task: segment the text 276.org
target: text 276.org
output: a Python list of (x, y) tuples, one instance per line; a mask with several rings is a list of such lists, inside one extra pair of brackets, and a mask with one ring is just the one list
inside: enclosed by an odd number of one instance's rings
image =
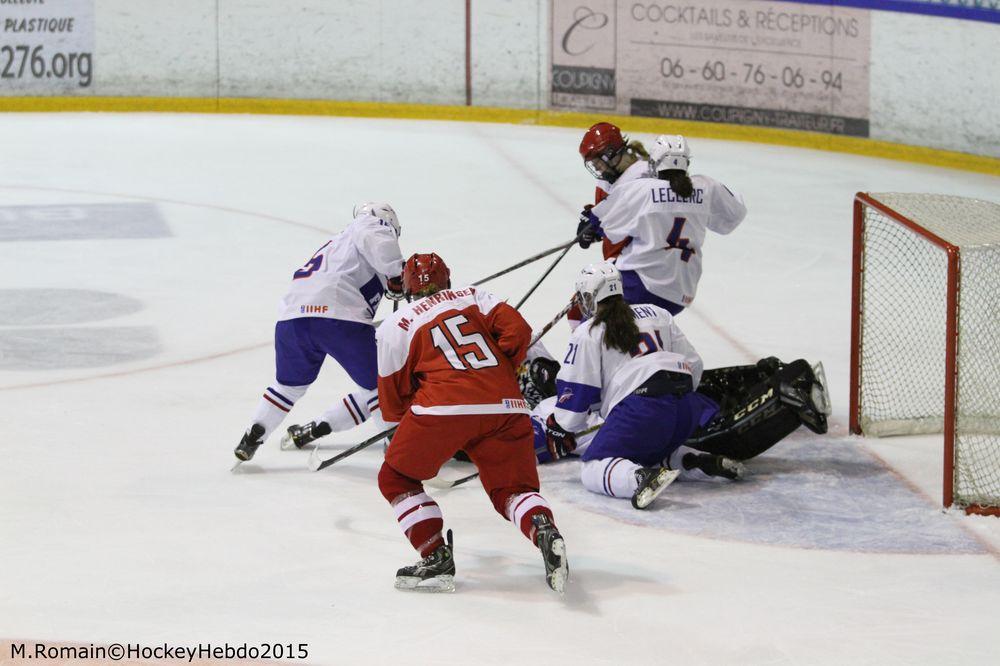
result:
[(4, 80), (15, 79), (75, 79), (80, 87), (89, 87), (92, 80), (92, 53), (86, 52), (75, 53), (50, 52), (42, 45), (32, 46), (21, 44), (19, 45), (0, 45), (0, 86)]

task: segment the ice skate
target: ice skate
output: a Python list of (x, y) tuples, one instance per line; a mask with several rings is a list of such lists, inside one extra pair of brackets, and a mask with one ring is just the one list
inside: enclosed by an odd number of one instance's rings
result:
[(635, 471), (638, 486), (631, 500), (633, 507), (640, 510), (647, 508), (680, 474), (680, 470), (672, 470), (664, 468), (642, 468)]
[(451, 529), (447, 533), (447, 543), (440, 546), (429, 555), (413, 565), (400, 568), (397, 572), (395, 582), (396, 589), (426, 592), (453, 592), (455, 588), (454, 582), (455, 566), (453, 556), (453, 545)]
[(315, 421), (300, 425), (293, 425), (288, 427), (286, 433), (281, 439), (280, 446), (282, 450), (289, 450), (293, 448), (301, 449), (306, 445), (318, 439), (331, 433), (332, 429), (330, 425), (323, 421)]
[(549, 587), (560, 594), (563, 594), (568, 577), (568, 563), (564, 541), (557, 529), (546, 514), (538, 514), (532, 517), (532, 522), (535, 528), (535, 542), (542, 554), (546, 572), (546, 581)]
[(688, 453), (683, 456), (682, 463), (685, 470), (697, 469), (712, 477), (720, 477), (732, 480), (739, 480), (745, 472), (745, 466), (739, 461), (719, 455), (704, 453)]
[(243, 436), (239, 445), (235, 448), (234, 453), (237, 459), (242, 462), (248, 461), (253, 458), (256, 451), (263, 443), (263, 437), (265, 430), (262, 425), (255, 423), (251, 427)]

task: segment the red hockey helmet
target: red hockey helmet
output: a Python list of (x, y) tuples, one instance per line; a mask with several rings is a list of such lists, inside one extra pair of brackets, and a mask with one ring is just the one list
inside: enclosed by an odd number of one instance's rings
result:
[(618, 127), (605, 121), (592, 125), (582, 139), (579, 150), (586, 167), (596, 178), (613, 182), (621, 175), (616, 166), (621, 156), (627, 148), (627, 144)]
[(411, 256), (405, 263), (402, 276), (404, 293), (408, 296), (420, 296), (446, 289), (451, 286), (449, 269), (443, 260), (435, 253), (418, 253)]

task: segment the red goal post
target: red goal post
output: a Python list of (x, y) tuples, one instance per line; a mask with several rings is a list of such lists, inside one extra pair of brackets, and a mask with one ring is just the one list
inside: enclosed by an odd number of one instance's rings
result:
[(942, 432), (944, 436), (943, 505), (959, 505), (968, 512), (1000, 515), (1000, 204), (948, 195), (883, 193), (857, 193), (854, 205), (851, 358), (850, 428), (853, 433), (877, 436)]

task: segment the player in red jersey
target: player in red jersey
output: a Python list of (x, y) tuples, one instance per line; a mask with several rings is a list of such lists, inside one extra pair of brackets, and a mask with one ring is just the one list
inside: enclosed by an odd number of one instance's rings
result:
[(514, 369), (525, 359), (532, 329), (514, 308), (487, 292), (470, 287), (451, 289), (449, 269), (437, 254), (417, 254), (407, 259), (403, 274), (403, 291), (413, 301), (385, 320), (377, 330), (378, 364), (378, 390), (383, 419), (400, 423), (389, 445), (378, 479), (380, 491), (392, 506), (401, 528), (423, 559), (415, 565), (401, 568), (396, 575), (396, 588), (435, 591), (454, 591), (454, 565), (450, 529), (444, 540), (442, 513), (437, 503), (425, 492), (422, 481), (435, 477), (442, 465), (461, 449), (478, 468), (482, 484), (498, 513), (515, 524), (542, 552), (548, 585), (561, 594), (569, 571), (564, 543), (556, 527), (550, 507), (539, 491), (528, 405), (521, 394)]
[[(624, 137), (618, 127), (608, 122), (600, 122), (591, 126), (584, 135), (579, 146), (579, 152), (586, 168), (597, 180), (594, 203), (584, 206), (585, 212), (607, 198), (616, 186), (640, 178), (649, 177), (649, 154), (641, 142)], [(605, 260), (615, 260), (632, 240), (627, 238), (616, 244), (603, 237), (602, 244), (602, 254)], [(598, 234), (592, 229), (589, 221), (581, 218), (577, 232), (580, 246), (585, 249), (598, 239)], [(583, 315), (575, 304), (566, 316), (573, 330), (583, 321)]]

